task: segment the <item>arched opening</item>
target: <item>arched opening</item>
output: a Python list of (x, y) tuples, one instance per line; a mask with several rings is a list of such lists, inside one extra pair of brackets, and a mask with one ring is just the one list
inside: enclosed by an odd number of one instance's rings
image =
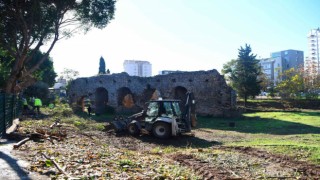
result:
[(133, 94), (130, 89), (126, 87), (122, 87), (117, 90), (117, 98), (118, 106), (123, 106), (127, 108), (129, 108), (133, 107), (135, 103), (134, 100)]
[(148, 100), (153, 100), (158, 99), (159, 93), (155, 88), (152, 88), (150, 84), (147, 84), (146, 89), (144, 89), (141, 100), (143, 101), (143, 103), (150, 101)]
[(186, 111), (185, 110), (185, 105), (187, 96), (186, 93), (187, 95), (187, 90), (186, 88), (181, 86), (177, 86), (174, 90), (174, 99), (178, 99), (181, 100), (180, 107), (182, 112)]
[(81, 108), (81, 111), (85, 111), (85, 107), (86, 109), (85, 105), (85, 101), (87, 97), (88, 96), (82, 96), (78, 99), (77, 104), (77, 109), (80, 110)]
[(160, 90), (159, 92), (156, 88), (156, 90), (153, 91), (155, 92), (153, 92), (151, 97), (150, 100), (156, 100), (160, 98), (161, 96)]
[(96, 89), (95, 94), (95, 105), (94, 109), (96, 114), (101, 114), (106, 112), (108, 100), (108, 92), (105, 88), (101, 87), (100, 87)]

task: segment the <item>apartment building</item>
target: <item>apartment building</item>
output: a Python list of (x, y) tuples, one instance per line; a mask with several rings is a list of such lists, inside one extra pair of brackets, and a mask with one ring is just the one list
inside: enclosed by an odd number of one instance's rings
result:
[(270, 80), (276, 85), (281, 79), (280, 74), (285, 71), (291, 69), (289, 68), (293, 68), (297, 69), (304, 66), (304, 55), (303, 51), (288, 49), (290, 50), (286, 50), (277, 52), (273, 52), (270, 54), (270, 58), (260, 59), (260, 64), (262, 68), (263, 71)]
[(147, 61), (135, 60), (125, 60), (123, 64), (124, 70), (126, 72), (131, 76), (148, 77), (150, 77), (152, 74), (152, 67), (151, 63)]

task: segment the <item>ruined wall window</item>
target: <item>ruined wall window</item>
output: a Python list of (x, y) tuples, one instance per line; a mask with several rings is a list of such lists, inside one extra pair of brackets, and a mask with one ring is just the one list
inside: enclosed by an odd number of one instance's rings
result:
[(160, 82), (160, 79), (157, 79), (156, 82)]
[(102, 81), (100, 80), (99, 79), (99, 83), (102, 84)]
[(193, 80), (191, 79), (189, 79), (189, 82), (193, 82)]
[(131, 80), (129, 78), (128, 83), (131, 83)]
[(207, 80), (206, 78), (205, 82), (209, 82), (208, 78)]
[(176, 79), (172, 79), (172, 82), (176, 82)]
[(86, 83), (87, 85), (88, 83), (88, 79), (85, 79)]
[(74, 97), (75, 95), (73, 92), (72, 96)]
[(116, 82), (116, 80), (113, 80), (114, 85)]

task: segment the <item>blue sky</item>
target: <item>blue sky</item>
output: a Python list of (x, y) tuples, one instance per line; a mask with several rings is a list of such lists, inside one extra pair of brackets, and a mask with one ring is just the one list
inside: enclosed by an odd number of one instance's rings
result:
[(55, 68), (57, 72), (61, 72), (64, 68), (74, 69), (80, 72), (80, 76), (84, 77), (96, 75), (98, 71), (99, 59), (102, 55), (106, 62), (106, 67), (113, 73), (119, 73), (123, 71), (123, 60), (146, 60), (151, 62), (154, 76), (161, 70), (180, 70), (191, 71), (217, 69), (219, 72), (225, 62), (237, 58), (238, 48), (246, 44), (250, 44), (254, 53), (263, 58), (269, 57), (270, 52), (292, 49), (304, 51), (306, 57), (308, 48), (307, 39), (307, 34), (311, 29), (320, 27), (320, 0), (314, 0), (117, 0), (115, 19), (103, 30), (94, 29), (86, 34), (76, 34), (73, 38), (62, 40), (57, 43), (50, 56), (53, 58)]

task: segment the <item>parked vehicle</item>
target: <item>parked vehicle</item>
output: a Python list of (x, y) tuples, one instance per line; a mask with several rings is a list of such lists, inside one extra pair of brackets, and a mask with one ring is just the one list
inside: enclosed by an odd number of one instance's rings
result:
[(131, 135), (138, 135), (141, 133), (145, 133), (152, 134), (159, 138), (167, 138), (171, 136), (176, 136), (183, 133), (191, 132), (191, 127), (196, 127), (195, 102), (194, 97), (192, 93), (188, 92), (187, 95), (186, 103), (184, 108), (184, 112), (181, 112), (180, 107), (181, 100), (174, 100), (166, 99), (152, 100), (148, 102), (147, 108), (141, 112), (128, 117), (124, 119), (118, 119), (112, 122), (113, 128), (118, 132), (127, 130)]

